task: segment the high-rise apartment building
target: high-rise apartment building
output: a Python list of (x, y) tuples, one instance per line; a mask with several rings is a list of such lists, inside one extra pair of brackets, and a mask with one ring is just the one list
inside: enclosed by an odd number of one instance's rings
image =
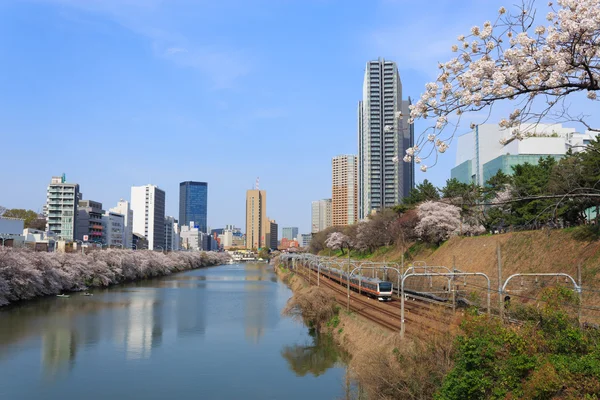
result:
[(102, 219), (104, 212), (102, 209), (102, 203), (90, 200), (80, 200), (78, 204), (77, 232), (76, 237), (78, 240), (96, 243), (105, 243), (104, 230)]
[(340, 226), (351, 225), (358, 221), (358, 163), (357, 156), (353, 155), (341, 155), (332, 158), (332, 222), (333, 226)]
[(181, 226), (186, 225), (187, 227), (192, 220), (201, 232), (208, 233), (207, 226), (207, 204), (208, 184), (204, 182), (186, 181), (180, 183), (179, 212), (179, 223)]
[(58, 177), (53, 177), (47, 191), (47, 201), (46, 205), (47, 219), (47, 230), (54, 232), (58, 240), (73, 241), (76, 239), (76, 227), (78, 208), (78, 203), (80, 199), (79, 184), (66, 183), (65, 175)]
[(400, 203), (403, 197), (407, 196), (414, 185), (414, 164), (402, 162), (406, 149), (414, 144), (414, 128), (408, 122), (410, 100), (402, 102), (402, 86), (396, 63), (380, 59), (367, 62), (363, 86), (363, 100), (359, 102), (358, 117), (358, 132), (359, 216), (361, 220), (373, 211), (391, 207)]
[(164, 250), (165, 242), (165, 192), (154, 185), (146, 185), (144, 186), (135, 186), (131, 188), (131, 208), (133, 211), (133, 232), (144, 236), (148, 242), (148, 250)]
[(110, 211), (115, 213), (122, 214), (124, 218), (123, 247), (130, 249), (132, 248), (133, 240), (133, 212), (131, 208), (130, 202), (125, 200), (121, 199), (114, 208), (110, 208)]
[(298, 227), (286, 227), (282, 228), (282, 239), (285, 238), (289, 240), (295, 240), (298, 238), (298, 234), (299, 230)]
[(246, 203), (246, 249), (258, 249), (269, 245), (268, 240), (269, 239), (270, 223), (266, 213), (266, 191), (257, 189), (247, 190)]
[(278, 225), (275, 220), (270, 220), (269, 239), (269, 248), (274, 250), (278, 248)]
[(312, 202), (311, 219), (311, 232), (314, 233), (321, 231), (331, 226), (332, 226), (332, 199), (323, 199), (321, 200)]

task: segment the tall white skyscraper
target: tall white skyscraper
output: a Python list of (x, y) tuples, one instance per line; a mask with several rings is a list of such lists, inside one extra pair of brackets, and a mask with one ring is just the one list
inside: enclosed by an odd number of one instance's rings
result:
[(133, 232), (144, 236), (148, 240), (148, 250), (164, 250), (165, 242), (165, 192), (154, 185), (146, 185), (144, 186), (135, 186), (131, 188), (131, 208), (133, 211)]
[(332, 226), (332, 199), (323, 199), (321, 200), (312, 202), (311, 219), (311, 232), (314, 233), (321, 231), (331, 226)]
[(111, 212), (122, 214), (124, 217), (123, 247), (128, 249), (132, 248), (133, 234), (133, 212), (131, 208), (130, 202), (125, 200), (121, 199), (118, 203), (116, 207), (110, 209)]
[(363, 86), (363, 99), (359, 104), (358, 112), (359, 186), (359, 218), (364, 218), (374, 210), (378, 210), (399, 204), (403, 197), (407, 196), (414, 185), (414, 164), (402, 162), (406, 149), (412, 146), (414, 141), (414, 127), (407, 123), (408, 119), (410, 99), (402, 102), (402, 86), (396, 63), (381, 59), (367, 62)]

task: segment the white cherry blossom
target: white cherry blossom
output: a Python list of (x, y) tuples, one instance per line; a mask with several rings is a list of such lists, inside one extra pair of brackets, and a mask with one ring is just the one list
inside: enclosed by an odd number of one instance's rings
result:
[[(473, 26), (469, 34), (458, 36), (458, 43), (452, 46), (452, 51), (459, 53), (455, 58), (439, 64), (439, 74), (435, 82), (427, 83), (425, 92), (418, 101), (410, 106), (409, 124), (418, 119), (436, 118), (415, 141), (416, 145), (407, 150), (405, 160), (411, 161), (418, 156), (445, 152), (448, 148), (447, 140), (451, 139), (465, 113), (486, 110), (498, 102), (509, 102), (513, 104), (513, 111), (499, 122), (500, 126), (509, 130), (510, 136), (504, 140), (521, 139), (527, 137), (527, 133), (520, 130), (522, 123), (539, 122), (542, 117), (556, 114), (554, 121), (575, 119), (568, 112), (565, 97), (574, 92), (584, 91), (590, 101), (599, 101), (598, 94), (600, 90), (600, 0), (558, 0), (549, 4), (551, 11), (546, 15), (547, 25), (537, 25), (534, 12), (523, 7), (512, 12), (503, 7), (499, 9), (496, 21), (487, 21), (480, 26)], [(458, 123), (448, 124), (451, 116), (458, 118)], [(449, 127), (454, 131), (450, 134), (441, 135)], [(590, 130), (598, 130), (579, 120)], [(423, 164), (420, 170), (428, 170)]]

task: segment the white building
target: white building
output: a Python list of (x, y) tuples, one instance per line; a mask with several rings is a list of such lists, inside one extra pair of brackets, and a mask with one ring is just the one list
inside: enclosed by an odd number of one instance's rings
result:
[(359, 214), (358, 219), (362, 219), (371, 214), (373, 210), (388, 208), (401, 203), (403, 197), (407, 197), (414, 184), (414, 164), (402, 162), (406, 149), (414, 145), (414, 128), (408, 122), (410, 100), (402, 102), (402, 85), (396, 63), (380, 59), (367, 62), (363, 85), (363, 98), (358, 107), (358, 136)]
[(311, 219), (311, 232), (314, 233), (321, 231), (331, 226), (332, 226), (332, 199), (323, 199), (321, 200), (312, 202)]
[(58, 239), (70, 242), (76, 240), (76, 226), (78, 210), (78, 203), (81, 198), (79, 191), (79, 185), (67, 183), (64, 173), (61, 177), (53, 177), (47, 191), (47, 201), (46, 205), (47, 217), (47, 230), (55, 233)]
[(124, 227), (123, 244), (124, 248), (132, 248), (133, 236), (133, 212), (131, 206), (129, 202), (122, 199), (118, 202), (116, 207), (110, 209), (110, 211), (120, 214), (124, 215)]
[(154, 185), (146, 185), (144, 186), (135, 186), (131, 188), (131, 208), (133, 211), (133, 232), (143, 235), (148, 240), (148, 249), (164, 251), (165, 241), (165, 192)]
[(30, 228), (24, 228), (23, 231), (23, 235), (24, 241), (26, 245), (31, 247), (35, 250), (42, 250), (53, 251), (55, 247), (56, 241), (56, 236), (52, 231), (47, 232)]
[(190, 221), (190, 225), (181, 226), (180, 232), (181, 242), (181, 250), (199, 251), (203, 250), (205, 240), (204, 237), (206, 234), (200, 231), (199, 227), (194, 227), (194, 221)]
[(177, 220), (171, 216), (167, 216), (165, 219), (165, 247), (164, 245), (166, 251), (178, 251), (180, 248), (180, 241), (179, 226)]
[(499, 127), (497, 124), (480, 124), (474, 130), (457, 138), (457, 151), (455, 167), (451, 171), (451, 177), (465, 183), (473, 182), (479, 185), (483, 185), (492, 177), (501, 171), (508, 175), (512, 174), (512, 167), (523, 163), (537, 164), (540, 158), (549, 156), (561, 159), (570, 149), (574, 152), (582, 151), (597, 134), (591, 132), (579, 133), (573, 128), (567, 128), (559, 124), (524, 124), (519, 129), (532, 136), (521, 140), (512, 139), (510, 131)]
[(106, 211), (102, 217), (102, 221), (104, 237), (104, 241), (108, 246), (117, 247), (124, 247), (125, 227), (125, 217), (123, 214), (117, 213), (113, 211)]
[(308, 247), (312, 238), (312, 234), (299, 234), (298, 237), (298, 243), (299, 247), (304, 248)]

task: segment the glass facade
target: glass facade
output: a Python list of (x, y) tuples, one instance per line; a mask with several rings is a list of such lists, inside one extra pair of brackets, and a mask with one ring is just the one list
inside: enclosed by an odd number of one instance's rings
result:
[(472, 160), (468, 160), (464, 162), (451, 169), (451, 178), (457, 179), (460, 182), (465, 183), (469, 183), (474, 182), (474, 176), (472, 170)]
[(483, 182), (487, 182), (492, 177), (501, 171), (508, 175), (512, 175), (513, 171), (511, 167), (527, 163), (537, 165), (540, 159), (541, 158), (545, 158), (549, 156), (553, 157), (558, 160), (563, 156), (561, 155), (527, 155), (503, 155), (491, 160), (483, 165)]
[(179, 216), (179, 222), (180, 226), (184, 225), (189, 226), (190, 221), (193, 221), (195, 226), (202, 232), (207, 233), (207, 204), (208, 184), (205, 182), (199, 182), (187, 181), (180, 183)]

